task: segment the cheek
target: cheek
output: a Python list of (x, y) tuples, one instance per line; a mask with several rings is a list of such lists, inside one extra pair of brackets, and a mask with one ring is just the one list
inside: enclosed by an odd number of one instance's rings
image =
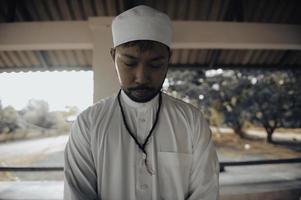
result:
[(159, 86), (164, 82), (166, 74), (166, 71), (161, 72), (153, 73), (152, 76), (153, 83), (157, 85), (158, 86)]
[(130, 84), (132, 79), (133, 79), (132, 76), (131, 72), (130, 74), (129, 71), (125, 70), (120, 64), (119, 66), (117, 62), (116, 67), (116, 69), (119, 81), (121, 84), (122, 85), (126, 85)]

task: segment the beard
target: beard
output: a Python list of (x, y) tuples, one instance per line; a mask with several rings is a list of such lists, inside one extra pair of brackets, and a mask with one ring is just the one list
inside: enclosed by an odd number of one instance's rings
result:
[(151, 100), (160, 92), (161, 88), (152, 88), (144, 86), (136, 86), (138, 87), (126, 88), (122, 88), (122, 89), (130, 99), (134, 101), (139, 103), (143, 103), (147, 102)]

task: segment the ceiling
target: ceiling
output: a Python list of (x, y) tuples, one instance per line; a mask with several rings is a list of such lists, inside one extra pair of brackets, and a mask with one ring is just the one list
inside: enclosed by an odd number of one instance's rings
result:
[[(284, 24), (301, 24), (301, 0), (185, 0), (147, 0), (143, 1), (133, 0), (21, 0), (2, 0), (0, 3), (0, 23), (9, 23), (47, 21), (63, 21), (86, 20), (90, 17), (97, 16), (114, 16), (123, 11), (134, 6), (142, 4), (149, 5), (166, 13), (174, 20), (213, 21), (229, 21)], [(202, 49), (198, 50), (192, 49), (175, 49), (171, 61), (171, 67), (187, 67), (195, 69), (206, 67), (217, 68), (247, 67), (274, 68), (289, 68), (300, 69), (301, 65), (301, 51), (293, 50), (252, 50)], [(45, 51), (0, 51), (0, 72), (25, 71), (68, 70), (92, 70), (92, 50), (47, 50)]]
[(230, 21), (253, 22), (275, 23), (294, 24), (301, 24), (300, 0), (146, 0), (142, 1), (136, 0), (21, 0), (2, 0), (0, 3), (0, 22), (13, 22), (36, 21), (55, 21), (86, 20), (90, 17), (97, 16), (114, 16), (136, 5), (143, 4), (151, 6), (168, 14), (174, 20), (194, 20), (217, 21)]

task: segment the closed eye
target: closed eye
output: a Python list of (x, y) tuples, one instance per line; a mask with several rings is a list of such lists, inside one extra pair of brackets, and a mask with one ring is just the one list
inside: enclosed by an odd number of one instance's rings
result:
[(160, 63), (161, 64), (157, 63), (159, 64), (150, 64), (150, 67), (153, 68), (160, 68), (164, 65)]
[(133, 67), (137, 65), (137, 63), (133, 62), (132, 63), (130, 62), (131, 63), (125, 62), (123, 62), (126, 66)]

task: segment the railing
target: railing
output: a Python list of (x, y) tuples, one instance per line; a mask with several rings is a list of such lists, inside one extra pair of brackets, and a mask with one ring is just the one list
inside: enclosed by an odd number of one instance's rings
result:
[(224, 162), (220, 162), (220, 172), (225, 172), (225, 167), (236, 166), (256, 165), (260, 165), (275, 164), (286, 164), (297, 163), (301, 163), (301, 158), (290, 158), (288, 159), (281, 159), (265, 160), (261, 160), (243, 161), (234, 161)]
[(64, 169), (64, 167), (58, 167), (60, 166), (56, 167), (41, 167), (25, 166), (0, 166), (0, 171), (17, 171), (26, 172), (43, 171), (63, 171)]
[[(225, 168), (228, 167), (237, 166), (256, 165), (278, 164), (286, 164), (297, 163), (301, 163), (301, 158), (290, 158), (288, 159), (280, 159), (266, 160), (262, 160), (242, 161), (234, 161), (224, 162), (220, 162), (220, 172), (225, 172)], [(64, 169), (65, 168), (61, 166), (49, 167), (44, 166), (46, 167), (38, 166), (40, 167), (26, 166), (0, 166), (0, 171), (19, 171), (26, 172), (45, 171), (63, 171)]]

